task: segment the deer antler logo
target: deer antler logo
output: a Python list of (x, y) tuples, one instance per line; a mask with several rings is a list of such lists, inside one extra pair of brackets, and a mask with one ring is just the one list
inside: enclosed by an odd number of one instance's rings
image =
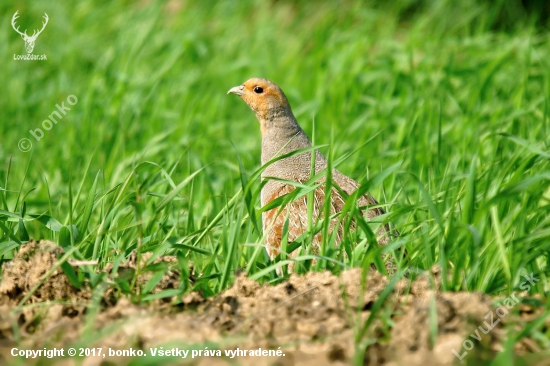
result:
[(45, 13), (44, 17), (45, 21), (43, 23), (42, 29), (38, 31), (34, 30), (33, 34), (30, 36), (27, 35), (26, 30), (23, 32), (19, 31), (19, 26), (16, 27), (16, 20), (19, 16), (18, 15), (18, 10), (13, 16), (11, 23), (13, 28), (17, 33), (21, 35), (25, 43), (25, 47), (28, 54), (32, 53), (35, 45), (35, 42), (40, 33), (43, 31), (47, 24), (49, 19), (47, 14)]

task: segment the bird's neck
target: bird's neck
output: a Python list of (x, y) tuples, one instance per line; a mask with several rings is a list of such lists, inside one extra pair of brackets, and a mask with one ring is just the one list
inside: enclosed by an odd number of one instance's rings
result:
[(259, 118), (262, 135), (262, 164), (264, 164), (273, 158), (293, 151), (311, 146), (311, 142), (305, 133), (298, 124), (292, 113), (284, 115), (269, 116), (272, 118)]
[[(285, 116), (280, 116), (271, 120), (260, 120), (260, 123), (265, 123), (265, 127), (262, 131), (262, 165), (279, 156), (301, 149), (307, 148), (312, 146), (311, 142), (305, 133), (298, 124), (291, 112)], [(300, 154), (294, 155), (277, 161), (268, 166), (262, 174), (262, 177), (276, 177), (300, 182), (304, 182), (309, 179), (311, 167), (311, 158), (312, 152), (305, 152)], [(319, 151), (315, 151), (315, 171), (318, 172), (327, 166), (326, 158)], [(271, 181), (266, 186), (267, 191), (277, 189), (278, 183)]]

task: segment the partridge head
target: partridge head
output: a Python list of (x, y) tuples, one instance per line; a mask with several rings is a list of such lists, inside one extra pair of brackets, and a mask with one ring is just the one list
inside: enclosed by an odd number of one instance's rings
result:
[(260, 78), (251, 78), (241, 85), (230, 89), (227, 94), (236, 94), (252, 109), (260, 123), (261, 134), (265, 134), (269, 128), (273, 127), (274, 123), (278, 122), (282, 122), (283, 126), (278, 127), (284, 127), (284, 123), (292, 124), (294, 117), (289, 103), (284, 93), (278, 85), (266, 79)]

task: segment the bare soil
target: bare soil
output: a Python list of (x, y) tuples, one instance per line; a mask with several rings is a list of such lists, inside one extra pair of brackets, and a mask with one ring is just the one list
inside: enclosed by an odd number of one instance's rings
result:
[[(13, 347), (32, 349), (60, 347), (101, 347), (105, 349), (141, 349), (149, 353), (151, 347), (221, 350), (281, 349), (285, 356), (261, 357), (250, 356), (238, 357), (238, 365), (346, 365), (354, 362), (369, 365), (423, 365), (480, 364), (497, 356), (507, 338), (507, 329), (520, 329), (540, 314), (540, 308), (520, 302), (487, 334), (479, 332), (479, 341), (469, 336), (490, 320), (486, 316), (505, 300), (478, 293), (439, 291), (442, 273), (436, 268), (414, 280), (404, 279), (397, 282), (360, 343), (365, 352), (358, 352), (354, 341), (372, 312), (376, 310), (377, 301), (391, 280), (374, 271), (364, 275), (360, 269), (347, 270), (336, 276), (328, 272), (293, 275), (286, 281), (274, 286), (260, 284), (240, 274), (232, 287), (215, 297), (206, 299), (197, 292), (187, 294), (178, 299), (156, 300), (146, 305), (134, 305), (128, 298), (115, 295), (111, 289), (102, 292), (76, 289), (67, 278), (61, 268), (57, 268), (32, 294), (22, 307), (18, 305), (56, 263), (63, 250), (54, 243), (43, 241), (23, 245), (14, 260), (3, 263), (0, 287), (0, 363), (13, 361), (10, 351)], [(515, 344), (516, 355), (527, 354), (529, 365), (547, 360), (548, 355), (529, 355), (541, 351), (533, 340), (524, 338)], [(203, 365), (224, 365), (236, 361), (221, 357), (194, 357), (172, 359), (173, 364), (185, 362)], [(127, 364), (131, 358), (103, 358), (91, 356), (83, 359), (83, 365)], [(179, 274), (171, 270), (160, 282), (155, 291), (177, 287)], [(453, 352), (464, 354), (463, 341), (470, 339), (473, 348), (460, 362)], [(45, 360), (57, 364), (73, 364), (74, 358)], [(122, 269), (135, 268), (135, 261), (130, 260)], [(145, 275), (137, 282), (145, 283), (149, 275)], [(170, 264), (172, 257), (158, 259)], [(516, 294), (523, 299), (528, 294)]]

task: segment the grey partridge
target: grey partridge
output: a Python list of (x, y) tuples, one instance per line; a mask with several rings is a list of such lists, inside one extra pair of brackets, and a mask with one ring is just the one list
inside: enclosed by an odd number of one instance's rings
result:
[[(275, 157), (312, 146), (311, 141), (299, 125), (281, 88), (271, 81), (261, 78), (251, 78), (241, 85), (229, 89), (228, 94), (237, 94), (254, 112), (259, 122), (262, 136), (261, 163), (265, 164)], [(280, 253), (280, 249), (284, 225), (288, 216), (288, 243), (292, 242), (308, 229), (307, 194), (289, 203), (281, 210), (279, 206), (262, 213), (263, 229), (266, 240), (265, 245), (272, 260)], [(300, 183), (310, 180), (311, 166), (311, 152), (304, 152), (275, 161), (262, 172), (262, 179), (273, 177)], [(295, 186), (271, 178), (263, 187), (261, 193), (261, 204), (264, 206), (274, 200), (293, 191)], [(333, 181), (346, 195), (350, 195), (360, 186), (357, 182), (335, 169), (331, 171)], [(314, 199), (312, 218), (313, 223), (323, 218), (323, 206), (325, 199), (325, 187), (322, 183), (313, 193)], [(341, 212), (346, 200), (334, 187), (331, 194), (330, 215)], [(336, 229), (336, 245), (342, 240), (343, 222), (336, 217), (329, 222), (330, 234)], [(315, 174), (327, 168), (327, 159), (316, 149), (315, 154)], [(378, 232), (378, 245), (388, 244), (390, 231), (387, 225), (383, 225)], [(379, 204), (369, 193), (358, 198), (357, 205), (366, 207)], [(366, 208), (366, 217), (368, 221), (385, 212), (380, 208)], [(322, 240), (321, 231), (313, 237), (312, 249), (314, 253), (318, 253)], [(289, 257), (295, 257), (296, 250)], [(292, 264), (288, 269), (292, 271)], [(325, 177), (319, 180), (324, 182)]]

